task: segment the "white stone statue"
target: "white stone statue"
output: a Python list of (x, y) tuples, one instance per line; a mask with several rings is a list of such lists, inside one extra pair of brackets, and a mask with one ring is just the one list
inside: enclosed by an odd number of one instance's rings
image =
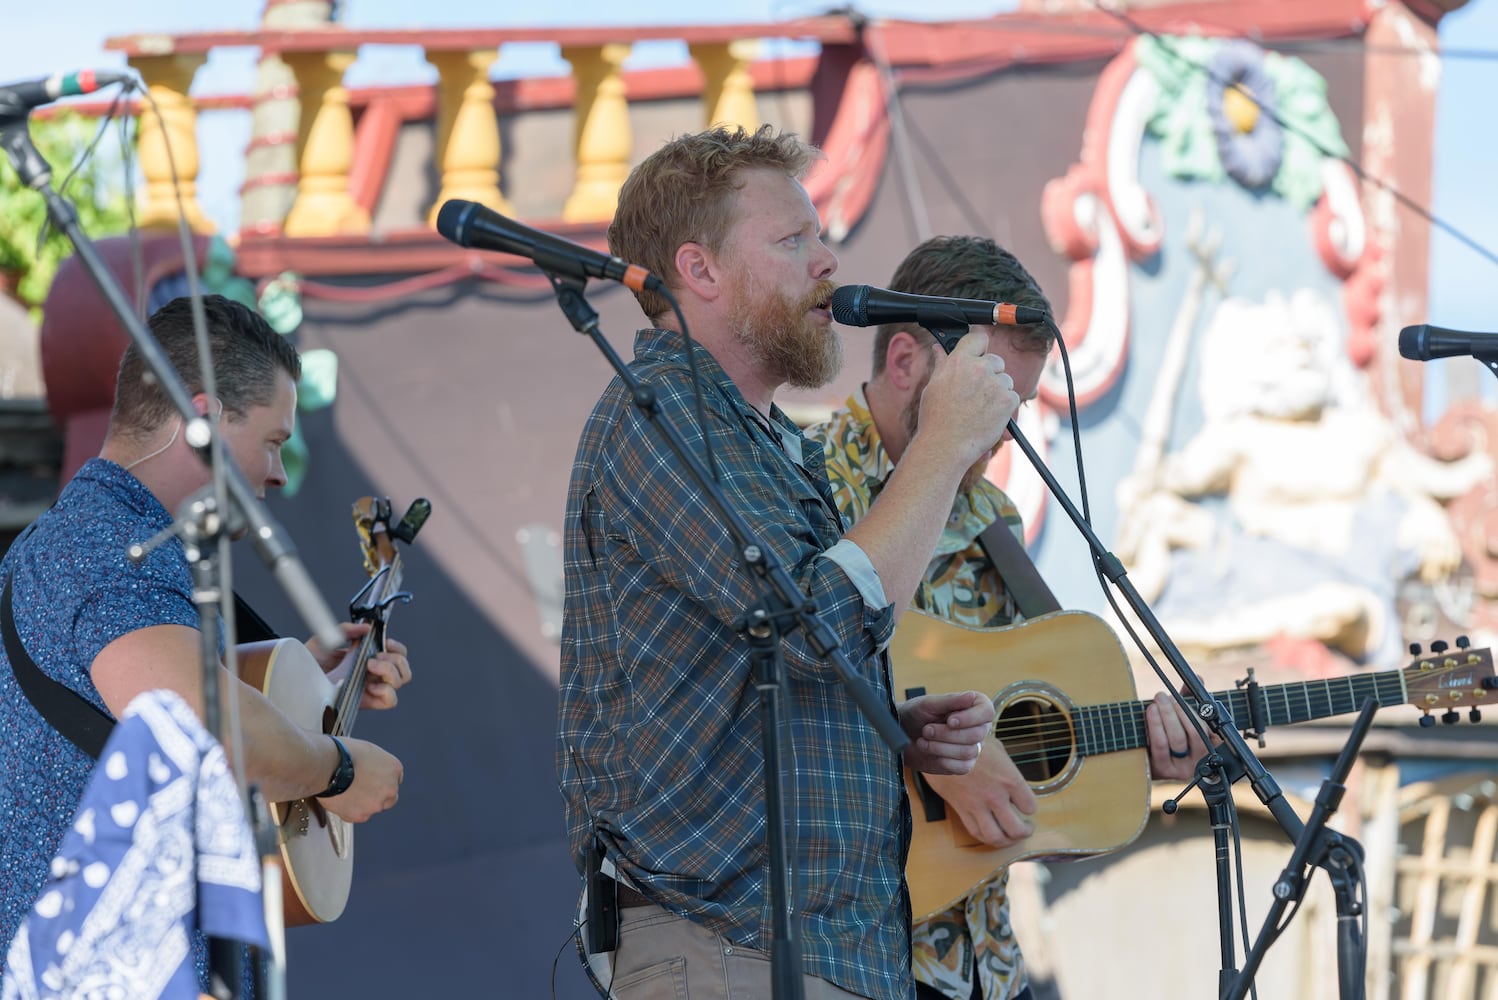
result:
[(1342, 348), (1338, 317), (1322, 295), (1304, 288), (1287, 300), (1273, 291), (1262, 304), (1228, 298), (1216, 311), (1200, 345), (1199, 391), (1204, 423), (1182, 448), (1122, 482), (1119, 491), (1122, 522), (1120, 555), (1129, 564), (1131, 576), (1179, 645), (1211, 650), (1260, 643), (1278, 635), (1317, 640), (1360, 661), (1392, 659), (1401, 640), (1392, 617), (1395, 588), (1412, 572), (1431, 584), (1451, 575), (1461, 563), (1460, 545), (1440, 501), (1460, 495), (1493, 472), (1483, 452), (1444, 464), (1414, 449), (1370, 400), (1363, 375), (1350, 364)]

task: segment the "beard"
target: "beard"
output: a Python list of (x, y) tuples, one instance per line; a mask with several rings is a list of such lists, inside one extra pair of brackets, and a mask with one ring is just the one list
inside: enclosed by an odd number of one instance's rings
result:
[(840, 373), (843, 357), (843, 345), (840, 337), (830, 326), (822, 327), (808, 318), (807, 313), (818, 306), (826, 307), (837, 284), (823, 278), (809, 295), (794, 301), (775, 289), (762, 290), (746, 270), (738, 288), (738, 302), (731, 318), (736, 341), (748, 351), (751, 358), (777, 380), (794, 388), (815, 389), (829, 384)]
[[(910, 441), (914, 439), (918, 428), (920, 403), (931, 375), (931, 369), (929, 365), (916, 389), (901, 411), (900, 418), (901, 424), (906, 436), (907, 448)], [(965, 472), (958, 486), (957, 495), (969, 494), (984, 479), (989, 459), (980, 459)], [(932, 350), (938, 349), (933, 345)]]

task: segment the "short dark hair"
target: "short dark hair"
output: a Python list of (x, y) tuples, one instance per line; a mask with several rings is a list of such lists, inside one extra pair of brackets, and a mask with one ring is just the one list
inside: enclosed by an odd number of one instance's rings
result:
[[(284, 337), (276, 333), (258, 313), (242, 304), (216, 294), (202, 297), (217, 396), (227, 414), (241, 418), (251, 407), (269, 405), (274, 401), (278, 374), (285, 371), (294, 381), (300, 377), (302, 363), (294, 346)], [(151, 373), (137, 347), (132, 342), (121, 359), (109, 432), (141, 436), (154, 431), (178, 413), (163, 388)], [(190, 298), (178, 297), (159, 308), (147, 322), (165, 356), (191, 395), (203, 390)]]
[[(939, 236), (927, 240), (910, 252), (898, 266), (888, 286), (891, 290), (914, 294), (996, 301), (1050, 311), (1049, 303), (1035, 280), (1013, 254), (990, 239), (976, 236)], [(896, 333), (905, 331), (930, 344), (935, 342), (928, 332), (913, 322), (881, 325), (877, 331), (874, 344), (873, 375), (878, 376), (884, 370), (889, 343)], [(1054, 342), (1055, 334), (1048, 324), (1031, 324), (1011, 328), (1021, 332), (1019, 343), (1023, 349), (1048, 353)]]
[[(722, 126), (672, 139), (634, 168), (620, 189), (616, 213), (606, 235), (611, 253), (655, 273), (669, 287), (676, 288), (675, 253), (682, 244), (696, 241), (714, 253), (719, 253), (733, 223), (734, 199), (744, 183), (743, 172), (758, 168), (776, 169), (799, 181), (820, 154), (791, 133), (779, 133), (769, 124), (752, 131)], [(662, 296), (652, 291), (637, 291), (636, 295), (646, 316), (654, 321), (670, 312), (670, 303)]]

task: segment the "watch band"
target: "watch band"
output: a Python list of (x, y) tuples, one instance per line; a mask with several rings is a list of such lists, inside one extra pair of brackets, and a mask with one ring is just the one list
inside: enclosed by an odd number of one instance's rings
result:
[(333, 741), (339, 755), (339, 761), (332, 774), (327, 789), (317, 794), (319, 798), (332, 797), (344, 793), (352, 784), (355, 776), (354, 767), (351, 755), (342, 741), (337, 737), (330, 734), (329, 738)]

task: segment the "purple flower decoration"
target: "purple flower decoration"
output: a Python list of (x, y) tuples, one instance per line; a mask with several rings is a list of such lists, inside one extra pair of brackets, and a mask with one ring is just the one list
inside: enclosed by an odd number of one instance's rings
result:
[(1279, 122), (1275, 83), (1264, 67), (1262, 50), (1246, 40), (1230, 40), (1221, 45), (1209, 63), (1207, 105), (1222, 164), (1228, 175), (1248, 189), (1265, 187), (1273, 180), (1281, 165), (1284, 137)]

